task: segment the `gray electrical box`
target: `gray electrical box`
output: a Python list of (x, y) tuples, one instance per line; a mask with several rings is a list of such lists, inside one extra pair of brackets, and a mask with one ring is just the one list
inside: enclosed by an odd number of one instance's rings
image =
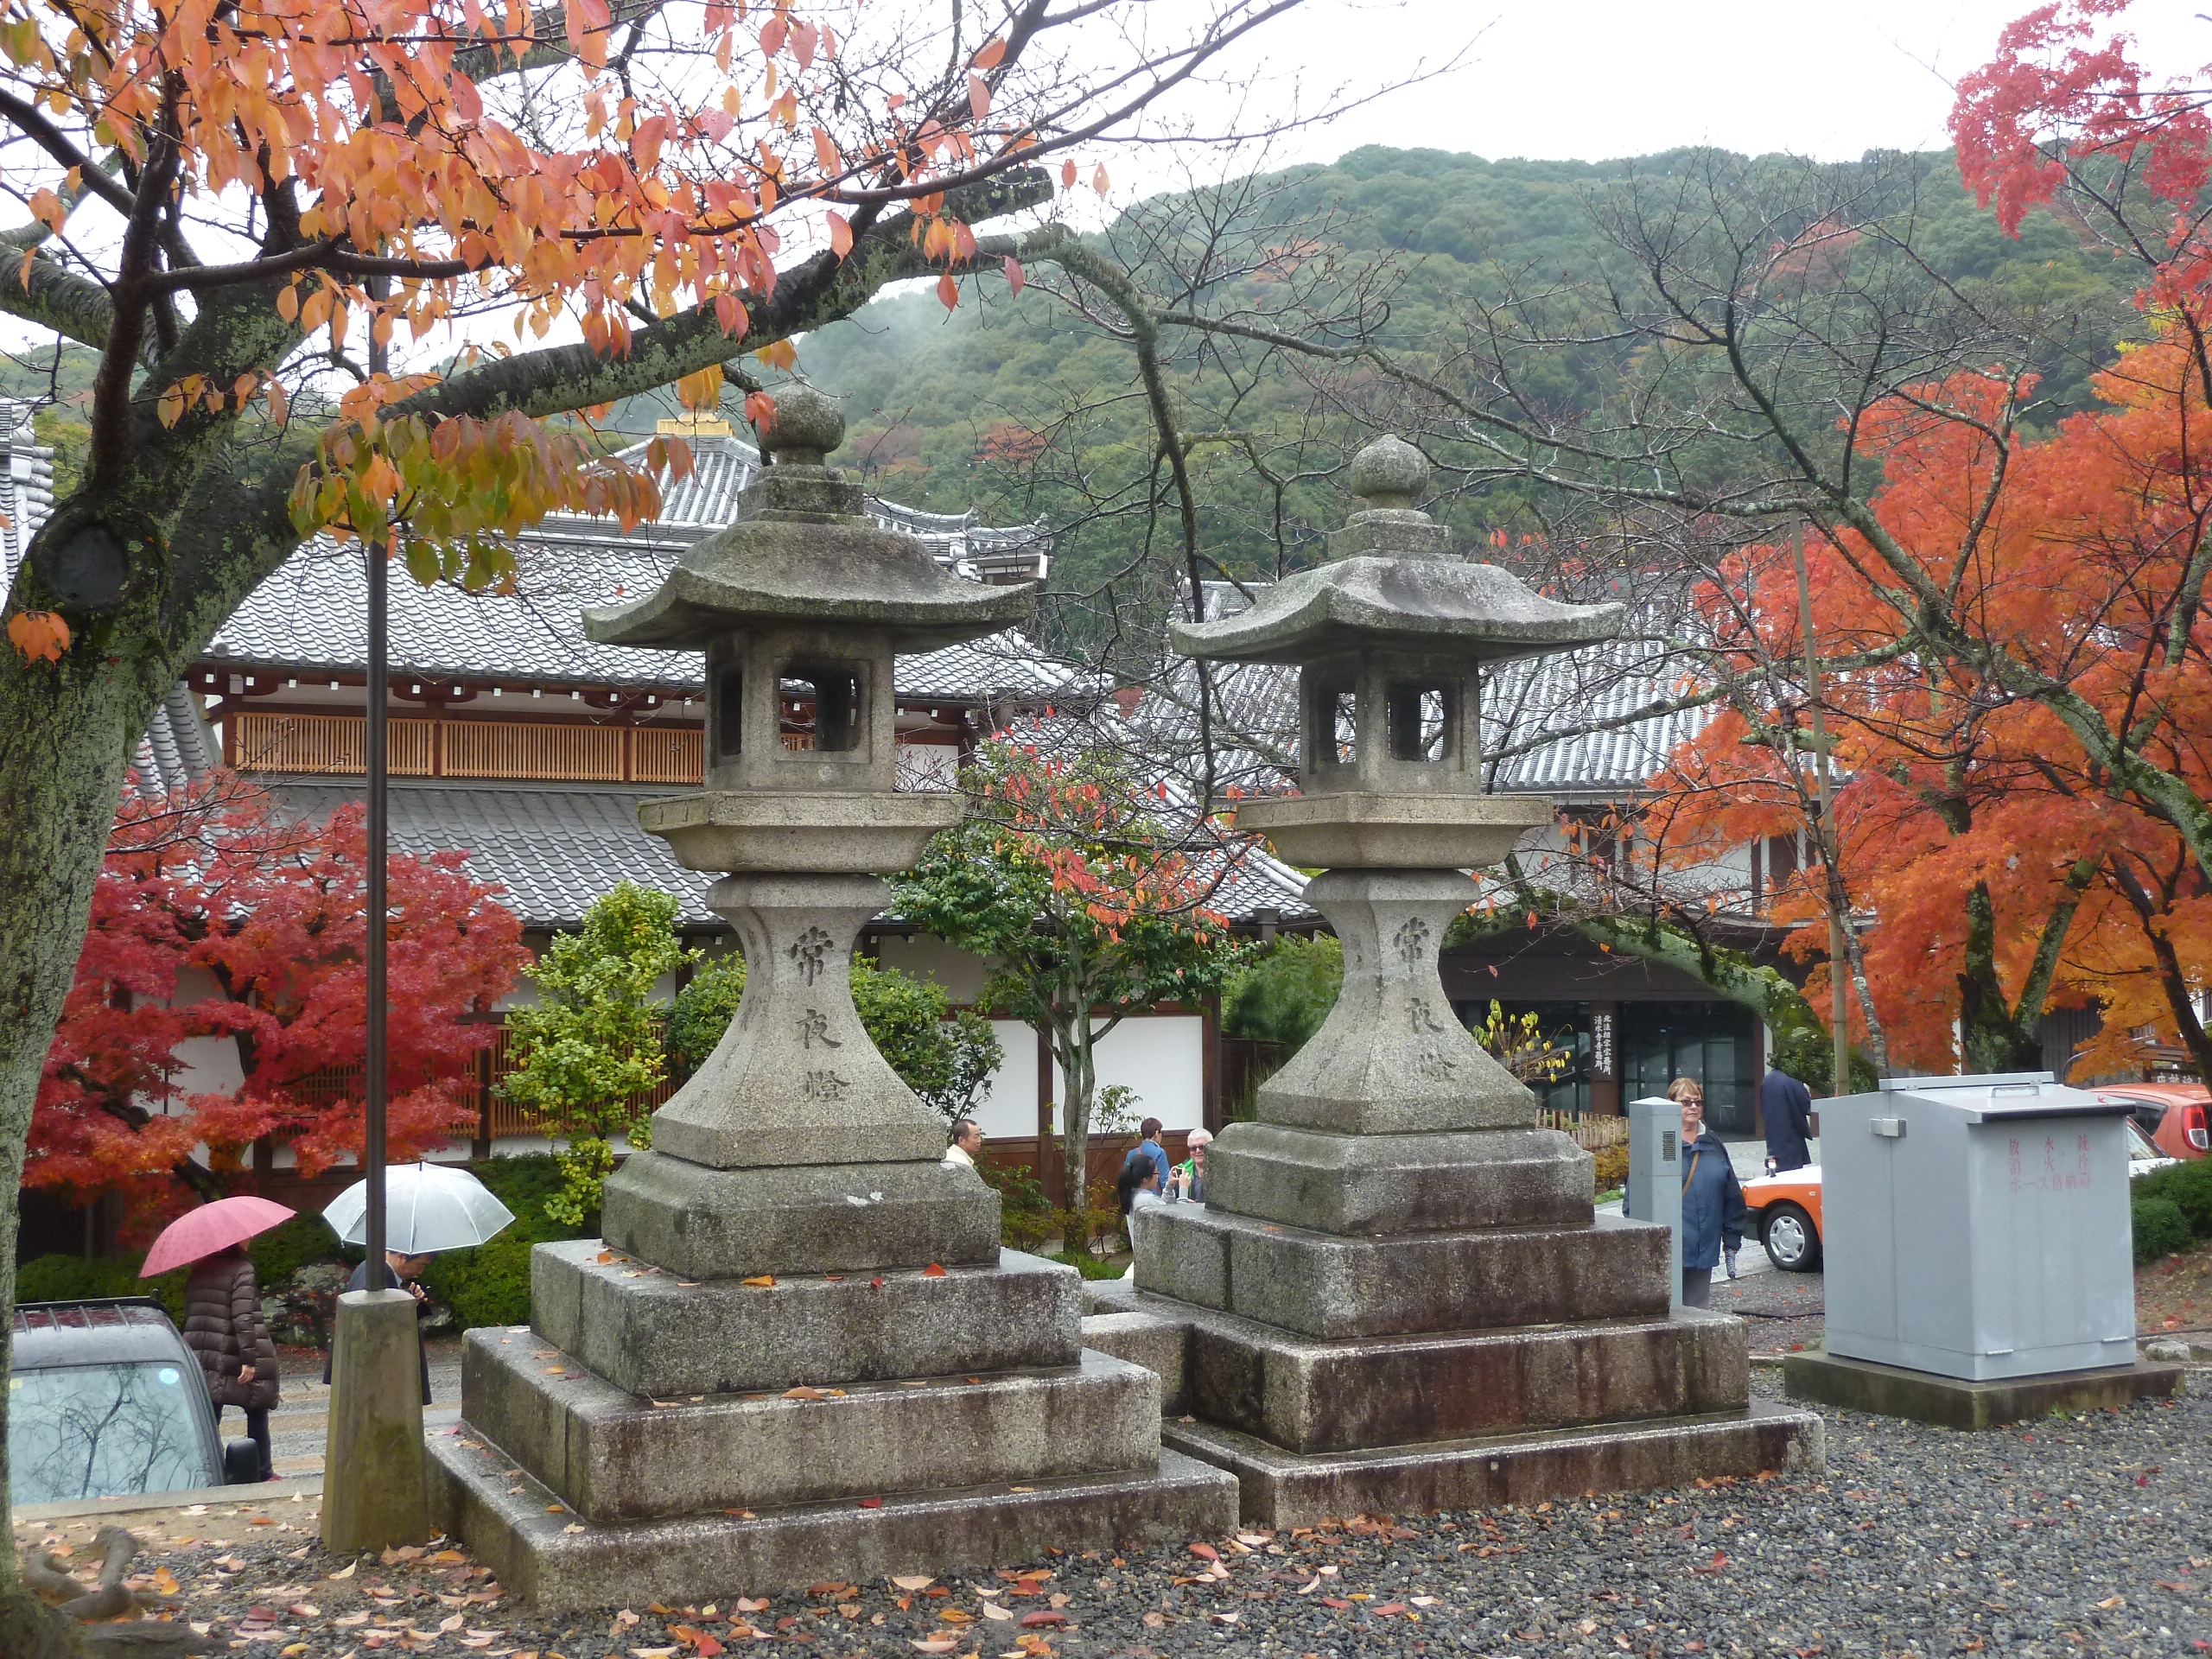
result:
[(1624, 1199), (1624, 1214), (1634, 1219), (1669, 1227), (1671, 1237), (1672, 1303), (1681, 1306), (1682, 1283), (1681, 1237), (1681, 1105), (1669, 1098), (1647, 1098), (1630, 1102), (1630, 1169)]
[(2047, 1073), (1889, 1079), (1877, 1091), (1824, 1102), (1821, 1128), (1822, 1234), (1827, 1353), (1970, 1380), (1998, 1379), (2124, 1364), (2136, 1358), (2126, 1108), (2057, 1083)]

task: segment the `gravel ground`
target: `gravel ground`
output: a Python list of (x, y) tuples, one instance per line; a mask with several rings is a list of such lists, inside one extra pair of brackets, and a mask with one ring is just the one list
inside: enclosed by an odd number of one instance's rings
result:
[[(711, 1659), (724, 1648), (783, 1641), (823, 1656), (1057, 1654), (1075, 1659), (1199, 1653), (1313, 1656), (1443, 1652), (1517, 1656), (1649, 1654), (1942, 1655), (2198, 1654), (2212, 1649), (2212, 1372), (2198, 1370), (2181, 1401), (1973, 1435), (1830, 1410), (1828, 1479), (1815, 1484), (1754, 1480), (1665, 1493), (1214, 1540), (1205, 1548), (1053, 1557), (931, 1585), (823, 1585), (814, 1593), (536, 1623), (458, 1550), (388, 1561), (331, 1557), (313, 1541), (314, 1503), (153, 1516), (136, 1524), (156, 1592), (174, 1579), (175, 1616), (205, 1625), (213, 1649), (267, 1659), (427, 1653), (457, 1659)], [(90, 1542), (88, 1524), (18, 1532), (19, 1541)]]
[(1732, 1281), (1717, 1277), (1713, 1287), (1713, 1311), (1744, 1317), (1749, 1327), (1749, 1345), (1753, 1355), (1777, 1355), (1798, 1349), (1819, 1347), (1824, 1337), (1824, 1279), (1820, 1274), (1787, 1274), (1771, 1271)]

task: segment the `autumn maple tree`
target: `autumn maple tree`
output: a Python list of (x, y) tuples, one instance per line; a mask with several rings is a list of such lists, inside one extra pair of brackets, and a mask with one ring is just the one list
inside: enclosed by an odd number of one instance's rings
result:
[[(87, 1201), (108, 1192), (126, 1195), (130, 1235), (143, 1243), (190, 1199), (220, 1196), (257, 1140), (289, 1143), (302, 1172), (311, 1174), (360, 1149), (365, 1039), (365, 837), (361, 808), (343, 807), (320, 828), (276, 815), (266, 797), (219, 775), (171, 797), (125, 798), (94, 891), (91, 925), (39, 1088), (22, 1182)], [(474, 1059), (495, 1039), (496, 1027), (479, 1017), (511, 988), (525, 957), (517, 918), (454, 853), (390, 860), (389, 1137), (395, 1158), (416, 1157), (474, 1124)], [(236, 1057), (236, 1085), (191, 1087), (194, 1058), (219, 1078), (226, 1067), (207, 1064), (210, 1051)]]
[[(902, 918), (998, 964), (978, 998), (979, 1006), (1034, 1026), (1047, 1042), (1061, 1077), (1061, 1146), (1070, 1216), (1081, 1217), (1092, 1117), (1098, 1101), (1096, 1046), (1127, 1018), (1171, 1001), (1195, 1007), (1217, 991), (1248, 954), (1212, 904), (1243, 845), (1193, 822), (1179, 833), (1165, 799), (1139, 785), (1109, 751), (1082, 743), (1039, 745), (1031, 734), (994, 738), (962, 776), (971, 809), (962, 824), (937, 836), (914, 869), (894, 882), (894, 909)], [(1087, 1249), (1081, 1226), (1070, 1225), (1067, 1248)]]

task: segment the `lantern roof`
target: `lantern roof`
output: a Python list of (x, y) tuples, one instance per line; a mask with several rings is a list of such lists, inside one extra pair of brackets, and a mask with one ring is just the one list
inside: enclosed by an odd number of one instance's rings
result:
[(1332, 562), (1275, 582), (1243, 611), (1215, 620), (1175, 624), (1170, 632), (1176, 651), (1192, 658), (1235, 662), (1295, 664), (1386, 649), (1406, 650), (1474, 664), (1538, 656), (1610, 639), (1619, 632), (1624, 608), (1620, 604), (1577, 605), (1550, 600), (1500, 567), (1464, 560), (1450, 552), (1448, 531), (1412, 505), (1427, 485), (1430, 467), (1418, 448), (1387, 435), (1361, 450), (1350, 467), (1350, 486), (1367, 505), (1331, 537)]
[(602, 644), (693, 650), (719, 638), (763, 626), (844, 628), (889, 639), (898, 650), (931, 650), (982, 637), (1028, 619), (1039, 584), (986, 585), (948, 575), (917, 537), (882, 528), (865, 513), (861, 488), (823, 460), (843, 440), (844, 421), (834, 401), (810, 387), (779, 393), (775, 421), (763, 435), (762, 448), (774, 459), (741, 494), (736, 521), (689, 547), (655, 592), (631, 604), (584, 612), (586, 636)]

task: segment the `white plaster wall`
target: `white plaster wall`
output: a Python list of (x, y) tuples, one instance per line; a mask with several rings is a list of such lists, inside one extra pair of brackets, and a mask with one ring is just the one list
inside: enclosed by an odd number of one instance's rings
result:
[(991, 1020), (991, 1025), (1004, 1050), (1005, 1059), (986, 1084), (975, 1115), (987, 1139), (1029, 1138), (1035, 1136), (1037, 1120), (1037, 1074), (1039, 1035), (1033, 1027), (1011, 1020)]
[[(1096, 1080), (1101, 1089), (1117, 1083), (1131, 1088), (1138, 1097), (1132, 1109), (1138, 1119), (1156, 1116), (1168, 1129), (1187, 1129), (1203, 1125), (1205, 1020), (1194, 1014), (1134, 1016), (1125, 1020), (1098, 1044), (1096, 1056)], [(1054, 1129), (1057, 1134), (1064, 1128), (1059, 1100), (1060, 1079), (1055, 1069)]]
[(243, 1066), (235, 1037), (209, 1035), (186, 1039), (177, 1044), (175, 1052), (181, 1066), (170, 1078), (179, 1096), (203, 1093), (232, 1093), (243, 1084)]

